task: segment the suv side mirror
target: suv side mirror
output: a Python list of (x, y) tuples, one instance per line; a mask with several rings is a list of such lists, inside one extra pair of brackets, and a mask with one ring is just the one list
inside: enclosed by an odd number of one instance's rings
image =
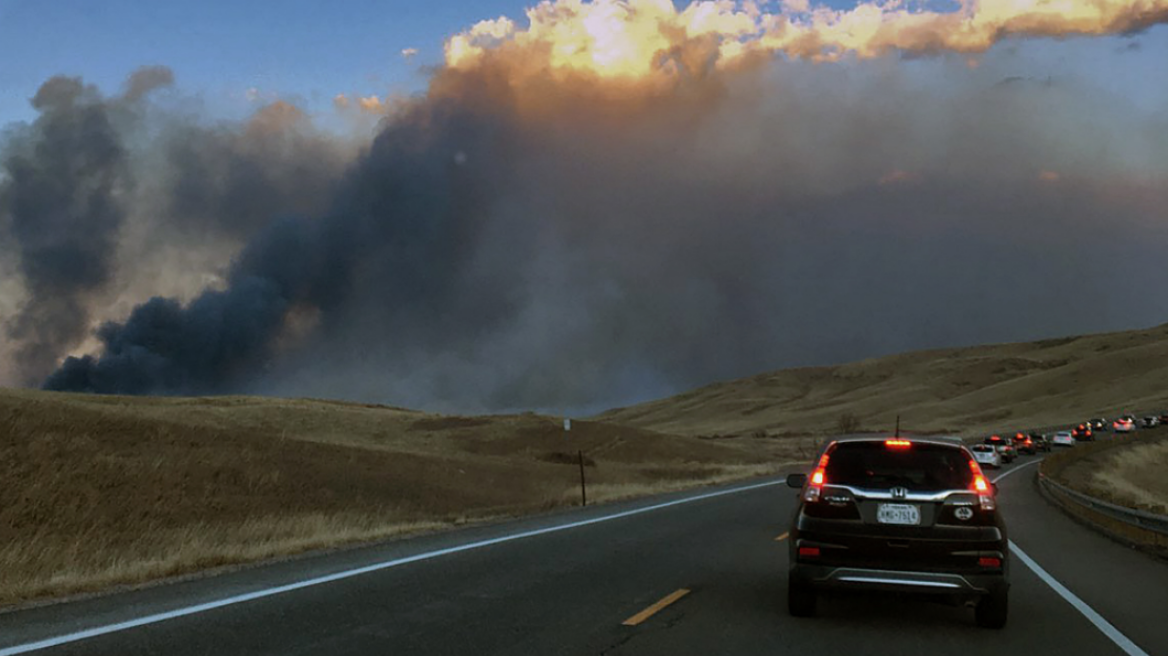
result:
[(793, 488), (802, 488), (806, 484), (807, 478), (806, 474), (799, 473), (797, 474), (789, 474), (786, 479), (787, 486)]

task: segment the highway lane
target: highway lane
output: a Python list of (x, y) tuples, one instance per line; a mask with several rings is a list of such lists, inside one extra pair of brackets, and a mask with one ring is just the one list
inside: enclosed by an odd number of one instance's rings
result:
[[(646, 508), (685, 499), (681, 494), (469, 529), (251, 569), (217, 577), (0, 616), (0, 653), (79, 654), (691, 654), (819, 653), (974, 654), (1007, 653), (1124, 654), (1123, 650), (1018, 559), (1013, 562), (1010, 624), (1003, 632), (977, 629), (969, 609), (888, 596), (844, 596), (826, 599), (816, 619), (794, 619), (785, 614), (786, 544), (775, 539), (784, 531), (795, 502), (793, 490), (772, 485), (642, 511)], [(1030, 465), (1002, 480), (1000, 498), (1014, 542), (1052, 576), (1148, 654), (1168, 654), (1168, 627), (1163, 620), (1168, 603), (1168, 566), (1102, 538), (1070, 520), (1037, 496)], [(370, 565), (452, 549), (459, 551), (29, 652), (19, 647), (42, 639)], [(622, 624), (673, 593), (677, 600), (632, 626)], [(625, 516), (513, 539), (509, 537), (632, 512)]]

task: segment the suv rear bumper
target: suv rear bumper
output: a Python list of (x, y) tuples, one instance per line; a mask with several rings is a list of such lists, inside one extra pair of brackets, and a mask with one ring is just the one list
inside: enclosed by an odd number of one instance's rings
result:
[(1009, 588), (1004, 572), (984, 573), (950, 573), (892, 570), (845, 567), (800, 563), (791, 568), (790, 575), (793, 581), (819, 589), (849, 589), (955, 595), (983, 595)]

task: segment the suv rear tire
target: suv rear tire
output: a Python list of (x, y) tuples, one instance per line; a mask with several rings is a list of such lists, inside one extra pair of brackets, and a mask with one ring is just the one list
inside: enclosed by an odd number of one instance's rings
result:
[(1004, 628), (1007, 622), (1008, 610), (1008, 596), (1006, 590), (996, 590), (982, 597), (977, 604), (975, 611), (976, 624), (982, 628), (999, 629)]
[(808, 585), (799, 583), (791, 579), (788, 584), (788, 605), (790, 615), (796, 617), (812, 617), (816, 614), (817, 598), (815, 590)]

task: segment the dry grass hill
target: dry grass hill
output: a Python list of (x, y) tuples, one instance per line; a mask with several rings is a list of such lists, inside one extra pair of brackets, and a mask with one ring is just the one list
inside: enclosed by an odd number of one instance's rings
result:
[(1011, 344), (912, 353), (837, 366), (787, 370), (712, 385), (668, 399), (610, 411), (591, 421), (577, 421), (566, 437), (559, 419), (531, 414), (477, 417), (442, 416), (396, 408), (337, 402), (244, 397), (148, 398), (77, 395), (21, 390), (0, 391), (0, 605), (147, 580), (302, 551), (550, 509), (578, 502), (577, 451), (586, 455), (590, 500), (605, 500), (772, 473), (786, 464), (809, 460), (823, 434), (834, 432), (845, 415), (859, 421), (852, 429), (890, 429), (898, 412), (909, 430), (968, 433), (1065, 423), (1093, 416), (1168, 407), (1168, 325), (1148, 330)]
[(148, 398), (77, 395), (21, 390), (0, 391), (0, 605), (129, 583), (340, 544), (372, 540), (406, 532), (443, 528), (469, 521), (536, 512), (579, 502), (577, 451), (586, 454), (590, 502), (625, 497), (771, 473), (783, 462), (809, 457), (796, 441), (758, 445), (749, 440), (704, 440), (597, 422), (577, 421), (566, 438), (559, 419), (530, 414), (480, 417), (441, 416), (387, 407), (335, 402), (244, 397)]
[(597, 419), (684, 435), (742, 435), (765, 431), (772, 435), (835, 431), (843, 415), (855, 416), (861, 429), (890, 430), (898, 413), (906, 427), (917, 431), (974, 433), (1063, 424), (1096, 416), (1168, 408), (1168, 329), (1168, 324), (1151, 329), (1020, 343), (915, 352), (833, 366), (784, 370), (706, 386), (677, 396), (602, 413)]

